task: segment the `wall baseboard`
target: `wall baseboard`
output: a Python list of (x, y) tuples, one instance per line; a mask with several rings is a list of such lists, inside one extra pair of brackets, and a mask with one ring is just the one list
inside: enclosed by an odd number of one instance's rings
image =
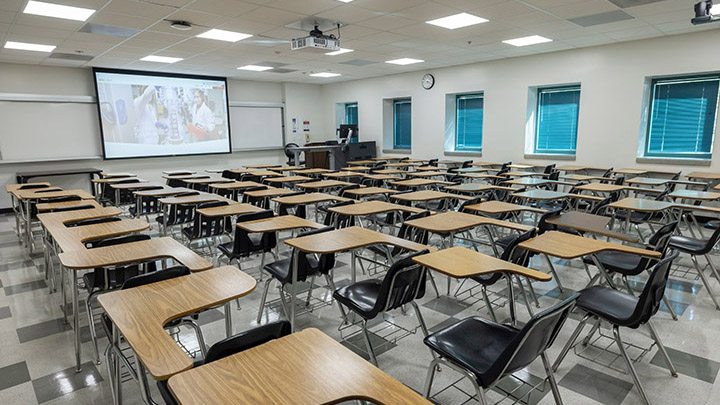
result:
[(11, 208), (0, 208), (0, 214), (9, 214), (13, 213), (13, 209)]

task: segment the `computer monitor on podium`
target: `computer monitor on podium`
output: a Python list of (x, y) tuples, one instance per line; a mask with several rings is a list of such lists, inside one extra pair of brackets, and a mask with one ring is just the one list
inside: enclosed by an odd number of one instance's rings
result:
[(358, 125), (352, 125), (342, 124), (338, 130), (338, 140), (344, 143), (354, 143), (358, 141)]

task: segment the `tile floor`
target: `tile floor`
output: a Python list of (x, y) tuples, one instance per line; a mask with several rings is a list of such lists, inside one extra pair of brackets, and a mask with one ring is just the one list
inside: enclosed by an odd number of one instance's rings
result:
[[(60, 294), (49, 294), (42, 267), (42, 255), (29, 256), (16, 240), (13, 216), (4, 215), (0, 217), (0, 353), (0, 404), (94, 404), (111, 402), (105, 364), (94, 365), (86, 318), (82, 313), (83, 369), (79, 374), (74, 373), (73, 334), (71, 326), (63, 321)], [(720, 311), (715, 310), (705, 290), (699, 282), (690, 278), (672, 278), (667, 296), (681, 320), (674, 322), (664, 308), (654, 317), (654, 322), (679, 372), (679, 378), (671, 378), (655, 346), (635, 364), (653, 404), (720, 404), (720, 389), (714, 384), (720, 368), (720, 351), (714, 348), (720, 341)], [(595, 363), (571, 351), (556, 374), (563, 400), (567, 404), (640, 404), (641, 400), (628, 374)], [(407, 312), (394, 311), (373, 324), (373, 340), (376, 344), (380, 368), (417, 391), (421, 391), (431, 357), (423, 343), (420, 330), (395, 342), (386, 340), (403, 333), (403, 328), (415, 331), (417, 324), (415, 315), (410, 307)], [(465, 317), (477, 315), (488, 316), (482, 300), (461, 294), (462, 301), (445, 296), (437, 297), (431, 288), (421, 301), (420, 310), (432, 332)], [(527, 383), (541, 385), (545, 373), (539, 361), (503, 381), (488, 395), (493, 402), (503, 399), (504, 393), (510, 391), (525, 404), (553, 404), (549, 389), (527, 393)], [(317, 327), (364, 357), (364, 344), (353, 328), (340, 328), (339, 310), (334, 305), (316, 308), (298, 318), (299, 328)], [(588, 279), (580, 264), (557, 260), (556, 266), (567, 289), (561, 293), (554, 282), (534, 284), (542, 309), (552, 305), (573, 291), (583, 288)], [(435, 402), (445, 404), (475, 403), (467, 396), (473, 389), (466, 381), (456, 382), (460, 376), (445, 368), (436, 378), (433, 390)], [(259, 289), (241, 300), (242, 309), (233, 311), (234, 330), (239, 331), (254, 327), (261, 293)], [(209, 345), (225, 336), (221, 311), (215, 310), (202, 313), (200, 318), (206, 341)], [(549, 358), (553, 361), (581, 316), (573, 313), (550, 351)], [(338, 287), (350, 282), (349, 255), (340, 255), (335, 277)], [(643, 347), (650, 347), (650, 339), (644, 330), (623, 330), (625, 340)], [(124, 403), (141, 403), (136, 386), (131, 381), (124, 384)], [(269, 305), (262, 322), (279, 318), (281, 309), (277, 301)], [(184, 330), (179, 338), (191, 351), (195, 343), (191, 333)], [(243, 262), (242, 268), (256, 273), (259, 260)], [(314, 305), (327, 298), (324, 288), (316, 288)], [(499, 286), (491, 297), (498, 303), (504, 303), (503, 288)], [(529, 319), (524, 304), (518, 302), (518, 313), (521, 321)], [(507, 306), (496, 309), (499, 318), (508, 318)], [(443, 294), (446, 284), (442, 276), (435, 276)], [(543, 269), (545, 265), (536, 257), (531, 267)], [(624, 364), (619, 360), (612, 364), (624, 371)], [(277, 299), (277, 290), (272, 287), (270, 298)], [(161, 401), (160, 396), (153, 387), (154, 400)], [(720, 292), (720, 286), (714, 279), (711, 284)], [(101, 351), (107, 340), (100, 338)], [(636, 285), (639, 290), (643, 285), (641, 279)], [(316, 281), (317, 286), (323, 286), (325, 281)], [(458, 284), (453, 281), (453, 292)]]

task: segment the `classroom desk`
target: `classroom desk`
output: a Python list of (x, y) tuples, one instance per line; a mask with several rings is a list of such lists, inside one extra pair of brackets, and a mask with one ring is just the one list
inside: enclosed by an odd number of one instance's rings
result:
[(148, 180), (143, 179), (135, 177), (102, 177), (104, 178), (93, 179), (91, 182), (94, 184), (107, 184), (118, 183), (130, 180), (137, 182), (148, 182)]
[[(174, 205), (191, 204), (195, 205), (208, 202), (223, 201), (228, 202), (229, 205), (237, 204), (237, 202), (233, 200), (214, 194), (202, 192), (198, 194), (189, 196), (176, 197), (172, 196), (159, 199), (158, 202), (161, 204), (164, 218), (169, 218), (170, 210), (170, 206)], [(167, 235), (167, 224), (163, 220), (162, 227), (162, 235)]]
[(77, 201), (72, 201), (49, 203), (40, 203), (36, 204), (37, 213), (41, 213), (58, 209), (76, 207), (99, 208), (103, 207), (96, 201), (94, 200), (81, 200)]
[[(171, 320), (203, 310), (225, 304), (227, 336), (233, 335), (228, 302), (249, 294), (256, 288), (256, 280), (234, 266), (224, 266), (212, 270), (166, 280), (129, 289), (110, 292), (99, 296), (98, 301), (113, 322), (113, 337), (109, 337), (114, 351), (118, 351), (119, 335), (123, 336), (142, 364), (141, 370), (145, 369), (156, 380), (165, 380), (173, 375), (193, 367), (193, 360), (162, 327)], [(117, 380), (120, 368), (116, 366), (112, 376)], [(114, 384), (116, 394), (121, 392), (121, 384)], [(116, 395), (119, 404), (121, 395)]]
[(618, 174), (622, 174), (633, 175), (638, 176), (647, 174), (649, 172), (646, 170), (641, 169), (625, 168), (620, 168), (622, 169), (613, 170), (612, 173)]
[(544, 179), (533, 178), (525, 177), (514, 179), (502, 182), (505, 184), (520, 186), (540, 186), (554, 183), (555, 181)]
[(33, 253), (31, 229), (32, 224), (31, 205), (35, 200), (75, 196), (79, 197), (83, 200), (94, 200), (95, 197), (84, 190), (79, 189), (67, 190), (59, 189), (55, 191), (49, 191), (48, 187), (43, 189), (17, 189), (11, 192), (24, 206), (24, 211), (23, 213), (25, 225), (25, 232), (23, 240), (25, 246), (31, 255)]
[(503, 175), (501, 176), (508, 177), (526, 177), (541, 176), (545, 174), (543, 173), (537, 172), (521, 171), (509, 171), (501, 174)]
[(630, 198), (626, 198), (609, 204), (609, 207), (617, 209), (621, 209), (630, 211), (647, 212), (658, 212), (669, 209), (671, 208), (673, 204), (669, 202), (646, 199)]
[[(142, 207), (142, 197), (148, 197), (154, 198), (167, 197), (188, 192), (193, 192), (193, 190), (183, 187), (173, 188), (166, 187), (162, 189), (150, 190), (144, 190), (134, 191), (136, 198), (136, 207)], [(140, 217), (141, 213), (139, 209), (136, 212), (136, 217)]]
[(606, 183), (589, 183), (577, 187), (577, 190), (595, 192), (605, 193), (609, 193), (627, 190), (631, 189), (631, 187), (623, 185), (619, 185)]
[(413, 262), (452, 278), (461, 279), (496, 273), (503, 273), (507, 282), (507, 286), (509, 293), (509, 301), (510, 317), (514, 324), (516, 317), (514, 289), (511, 276), (516, 275), (526, 277), (538, 281), (547, 282), (552, 279), (549, 274), (518, 265), (463, 247), (456, 246), (414, 257)]
[(613, 181), (613, 179), (603, 177), (599, 176), (595, 176), (575, 174), (568, 174), (564, 176), (561, 176), (562, 179), (567, 180), (583, 182), (584, 181), (591, 181), (595, 180), (604, 181)]
[(338, 179), (344, 178), (349, 179), (355, 177), (361, 178), (363, 175), (362, 173), (350, 171), (340, 171), (336, 172), (324, 173), (322, 176), (327, 178)]
[(295, 183), (308, 181), (313, 179), (309, 177), (296, 175), (294, 176), (270, 177), (263, 180), (265, 182), (276, 184), (275, 183), (282, 185), (289, 184), (291, 185)]
[(277, 177), (282, 175), (283, 174), (274, 171), (268, 170), (249, 170), (244, 173), (246, 173), (254, 176), (265, 177)]
[(491, 174), (471, 173), (461, 173), (457, 175), (463, 178), (474, 179), (488, 180), (486, 179), (496, 179), (503, 180), (507, 178), (505, 177)]
[(347, 171), (351, 171), (366, 172), (372, 170), (372, 167), (365, 166), (359, 165), (351, 165), (344, 167), (340, 170)]
[(278, 197), (283, 195), (296, 193), (295, 191), (283, 188), (268, 187), (268, 188), (263, 190), (247, 191), (243, 194), (254, 198), (269, 198)]
[(231, 182), (215, 183), (209, 184), (209, 187), (213, 189), (224, 190), (237, 190), (255, 187), (261, 187), (265, 185), (257, 182), (251, 181), (229, 181)]
[(402, 161), (404, 162), (392, 163), (387, 163), (386, 162), (385, 167), (396, 168), (400, 168), (404, 167), (405, 168), (417, 166), (420, 166), (420, 163), (416, 162)]
[(390, 184), (395, 186), (416, 187), (422, 187), (434, 185), (449, 185), (453, 183), (446, 181), (442, 180), (438, 180), (418, 178), (413, 178), (415, 179), (411, 179), (399, 180), (390, 182)]
[(331, 170), (322, 168), (311, 168), (309, 169), (296, 170), (295, 169), (294, 174), (301, 175), (309, 175), (326, 173), (331, 172)]
[(460, 183), (462, 184), (452, 185), (444, 187), (445, 190), (456, 191), (456, 192), (474, 194), (489, 191), (501, 190), (508, 191), (515, 191), (515, 189), (508, 187), (477, 183)]
[(115, 206), (120, 206), (121, 196), (121, 190), (133, 191), (131, 192), (149, 189), (159, 189), (167, 187), (164, 184), (152, 182), (146, 182), (144, 183), (131, 183), (109, 184), (110, 187), (114, 190), (115, 202)]
[(314, 221), (309, 220), (292, 215), (283, 215), (257, 220), (237, 223), (236, 226), (250, 233), (255, 233), (276, 232), (302, 228), (317, 229), (323, 228), (325, 226)]
[[(389, 245), (412, 251), (418, 251), (425, 249), (436, 250), (424, 245), (390, 235), (374, 231), (357, 226), (353, 226), (321, 233), (285, 240), (285, 244), (305, 253), (326, 254), (351, 251), (351, 279), (354, 284), (356, 280), (356, 250), (372, 245)], [(294, 332), (295, 319), (297, 279), (297, 255), (294, 250), (291, 257), (293, 269), (291, 287), (290, 321)], [(344, 208), (370, 203), (360, 203), (336, 208)]]
[(423, 209), (376, 200), (369, 201), (346, 205), (338, 207), (331, 207), (327, 211), (346, 216), (366, 216), (370, 215), (396, 211), (414, 213), (426, 211)]
[(716, 172), (699, 172), (695, 171), (697, 172), (692, 172), (686, 175), (687, 179), (692, 179), (701, 180), (705, 182), (712, 182), (720, 180), (720, 173)]
[(311, 189), (318, 190), (332, 188), (337, 188), (345, 186), (352, 185), (353, 183), (335, 180), (320, 180), (316, 181), (303, 183), (296, 185), (300, 188), (307, 189)]
[[(108, 238), (144, 231), (149, 229), (150, 225), (145, 221), (138, 219), (133, 219), (71, 227), (66, 227), (66, 223), (80, 220), (81, 219), (67, 220), (67, 216), (59, 215), (64, 213), (50, 213), (45, 215), (41, 221), (45, 229), (52, 237), (56, 244), (62, 252), (66, 252), (85, 249), (84, 243), (93, 240)], [(107, 215), (99, 212), (96, 214), (89, 214), (85, 219), (90, 219), (107, 217), (116, 215)]]
[(523, 192), (518, 193), (514, 193), (513, 196), (525, 199), (543, 201), (547, 201), (561, 199), (571, 197), (571, 195), (567, 193), (545, 190), (538, 189), (534, 189)]
[(11, 193), (12, 193), (17, 190), (21, 190), (21, 187), (28, 186), (34, 186), (40, 188), (40, 189), (44, 188), (48, 188), (52, 185), (48, 182), (34, 182), (34, 183), (12, 184), (6, 184), (5, 186), (6, 192)]
[(183, 405), (217, 405), (246, 403), (265, 404), (291, 404), (300, 405), (331, 404), (354, 400), (367, 401), (378, 404), (431, 404), (426, 399), (315, 328), (310, 328), (170, 377), (169, 388)]
[(544, 165), (539, 166), (539, 165), (528, 164), (520, 163), (515, 163), (513, 164), (509, 164), (508, 167), (512, 169), (524, 170), (533, 169), (537, 167), (544, 167)]
[(176, 175), (192, 175), (197, 173), (195, 171), (185, 170), (165, 170), (161, 172), (163, 173), (163, 174), (171, 176)]
[(207, 175), (197, 174), (174, 174), (170, 175), (164, 175), (161, 177), (167, 180), (185, 180), (194, 179), (205, 178), (209, 178), (211, 177)]
[(389, 196), (392, 199), (409, 202), (410, 204), (420, 202), (452, 200), (468, 200), (472, 198), (462, 195), (430, 190), (422, 190), (414, 192), (394, 194)]
[(365, 174), (364, 173), (363, 178), (368, 179), (384, 181), (393, 180), (400, 180), (400, 177), (391, 175), (389, 174), (381, 174), (373, 173), (371, 174)]
[(380, 156), (382, 157), (377, 157), (371, 158), (372, 160), (377, 161), (399, 161), (410, 157), (406, 156)]
[(622, 233), (613, 231), (607, 228), (612, 218), (576, 211), (567, 211), (557, 216), (546, 219), (546, 222), (552, 225), (572, 229), (579, 231), (608, 237), (634, 243), (638, 243), (638, 238)]
[(443, 177), (449, 174), (450, 173), (434, 170), (432, 171), (420, 171), (410, 172), (406, 173), (407, 176), (412, 178), (429, 177), (434, 177), (438, 176), (439, 177)]
[(636, 177), (626, 181), (626, 183), (631, 185), (648, 186), (652, 187), (664, 185), (670, 182), (672, 180), (668, 179), (649, 178), (643, 177)]
[(372, 164), (370, 165), (377, 163), (377, 161), (373, 160), (357, 160), (353, 161), (348, 161), (347, 163), (350, 165), (363, 165)]
[(711, 201), (720, 199), (720, 193), (694, 190), (683, 189), (681, 190), (676, 190), (669, 194), (669, 197), (674, 198), (672, 199), (690, 200)]
[(492, 200), (476, 204), (465, 206), (466, 211), (467, 210), (478, 212), (491, 215), (508, 213), (529, 212), (543, 214), (545, 210), (538, 208), (510, 203), (496, 200)]
[[(99, 178), (103, 170), (95, 168), (78, 168), (74, 169), (51, 170), (27, 172), (16, 172), (16, 182), (20, 184), (25, 183), (30, 179), (36, 177), (46, 177), (55, 176), (72, 175), (85, 174), (89, 175), (89, 179), (91, 182), (96, 174)], [(94, 190), (91, 185), (91, 189), (94, 194)]]
[(467, 168), (462, 168), (456, 169), (457, 174), (458, 173), (479, 173), (486, 172), (489, 170), (488, 169), (481, 167), (465, 167)]
[(378, 195), (386, 195), (398, 192), (399, 191), (380, 187), (361, 187), (361, 188), (345, 190), (344, 194), (350, 195), (357, 199), (361, 199), (363, 197)]
[(213, 265), (179, 242), (169, 237), (153, 239), (119, 245), (63, 252), (58, 255), (63, 268), (72, 273), (71, 281), (72, 281), (71, 289), (73, 305), (73, 327), (75, 338), (76, 372), (81, 371), (81, 356), (78, 295), (77, 287), (78, 271), (91, 269), (171, 258), (180, 264), (188, 267), (192, 271), (198, 271), (210, 269)]
[(455, 233), (480, 226), (496, 226), (523, 232), (534, 228), (532, 226), (476, 215), (454, 211), (450, 211), (444, 213), (433, 215), (403, 222), (404, 224), (416, 228), (435, 233), (450, 234), (450, 246), (454, 244), (453, 238)]
[(404, 174), (407, 172), (406, 171), (398, 169), (382, 169), (378, 170), (375, 170), (374, 173), (377, 174), (391, 175), (396, 174)]
[(345, 201), (349, 199), (330, 194), (318, 192), (309, 193), (296, 195), (272, 198), (272, 201), (280, 204), (291, 205), (305, 205), (331, 201)]
[(661, 258), (661, 252), (614, 243), (594, 239), (557, 231), (549, 231), (526, 241), (522, 242), (517, 246), (525, 249), (542, 254), (545, 258), (554, 276), (559, 288), (563, 288), (551, 262), (547, 256), (553, 256), (563, 259), (570, 260), (587, 256), (591, 256), (599, 272), (591, 281), (591, 284), (600, 275), (604, 276), (609, 285), (615, 287), (614, 283), (597, 257), (597, 253), (604, 251), (612, 251), (628, 253), (653, 258)]
[(294, 165), (290, 165), (288, 166), (283, 166), (273, 167), (272, 169), (273, 171), (292, 172), (297, 170), (301, 170), (305, 168), (305, 166)]
[(502, 163), (490, 162), (474, 162), (470, 165), (472, 166), (483, 167), (498, 166), (502, 166)]
[(219, 217), (239, 215), (249, 213), (263, 211), (263, 209), (258, 207), (251, 204), (243, 203), (236, 203), (222, 206), (205, 208), (200, 208), (196, 210), (196, 213), (204, 216), (211, 217)]
[(234, 180), (220, 177), (206, 177), (204, 178), (188, 179), (184, 182), (192, 186), (195, 185), (208, 185), (214, 183), (229, 183), (234, 182)]

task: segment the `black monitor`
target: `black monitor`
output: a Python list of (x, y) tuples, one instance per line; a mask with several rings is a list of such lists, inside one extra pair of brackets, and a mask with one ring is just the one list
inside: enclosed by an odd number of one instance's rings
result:
[(339, 137), (341, 140), (345, 140), (349, 138), (353, 138), (357, 139), (358, 137), (358, 127), (357, 125), (353, 125), (341, 124), (339, 130)]

